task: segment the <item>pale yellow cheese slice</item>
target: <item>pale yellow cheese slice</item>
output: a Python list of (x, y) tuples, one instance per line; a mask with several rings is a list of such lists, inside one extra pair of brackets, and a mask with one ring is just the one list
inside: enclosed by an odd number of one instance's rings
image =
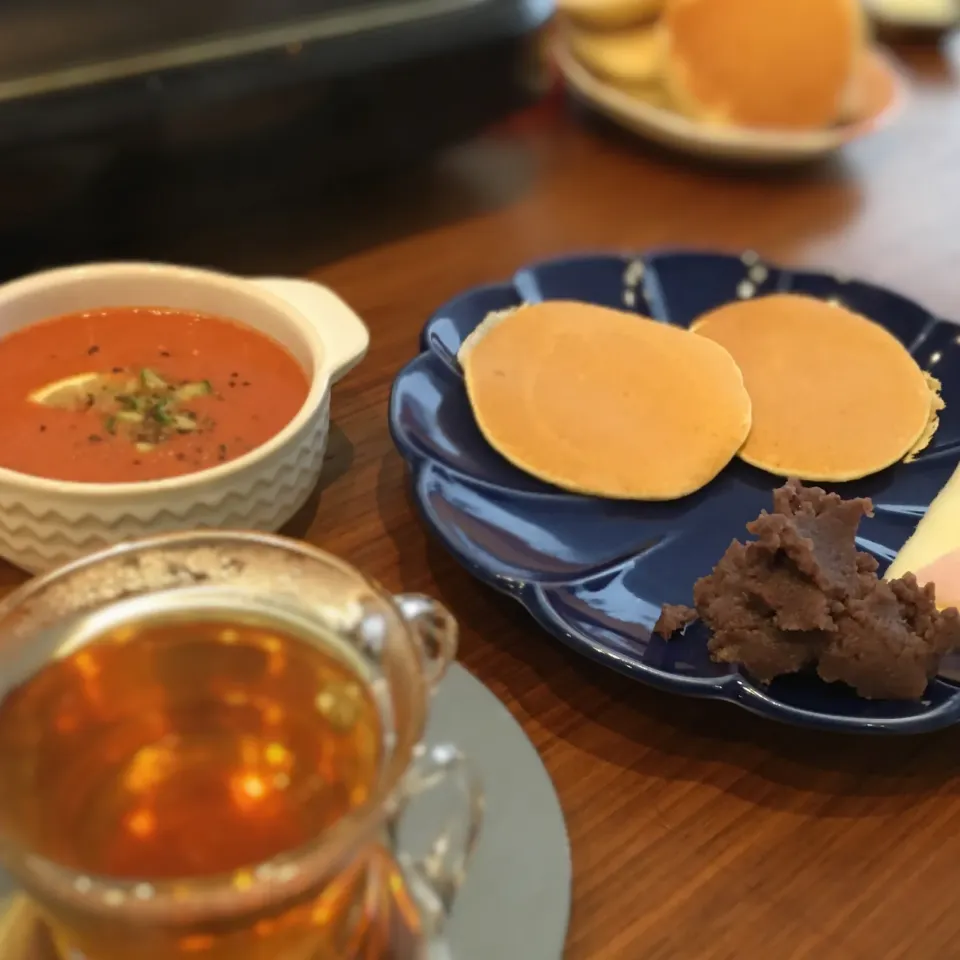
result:
[(886, 572), (886, 579), (895, 579), (912, 572), (921, 584), (931, 582), (936, 585), (937, 604), (941, 608), (960, 605), (960, 466), (934, 500), (913, 534), (900, 551)]

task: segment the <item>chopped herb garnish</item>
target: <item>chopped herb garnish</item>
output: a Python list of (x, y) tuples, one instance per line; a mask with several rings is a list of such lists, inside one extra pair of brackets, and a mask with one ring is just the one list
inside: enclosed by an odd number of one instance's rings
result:
[(168, 410), (166, 402), (158, 402), (153, 405), (148, 414), (149, 417), (162, 425), (167, 426), (172, 425), (176, 422)]
[[(94, 410), (103, 429), (87, 435), (88, 442), (99, 443), (111, 437), (119, 437), (135, 446), (138, 451), (146, 452), (178, 435), (199, 434), (216, 426), (216, 421), (207, 415), (185, 407), (190, 401), (209, 396), (216, 396), (210, 380), (188, 381), (180, 379), (169, 382), (149, 368), (137, 369), (114, 367), (112, 374), (99, 374), (85, 380), (79, 396), (74, 395), (72, 409)], [(47, 424), (38, 425), (40, 432), (46, 431)], [(204, 455), (204, 448), (197, 448), (200, 456)], [(70, 424), (69, 429), (76, 429), (78, 424)], [(79, 428), (81, 432), (86, 428), (81, 422)]]
[(212, 386), (208, 380), (185, 383), (176, 389), (176, 397), (181, 401), (189, 401), (201, 397), (210, 395), (213, 391)]
[(141, 382), (144, 388), (151, 391), (158, 391), (167, 390), (169, 387), (165, 380), (154, 371), (148, 368), (144, 368), (141, 372)]
[(197, 431), (197, 422), (188, 414), (178, 414), (173, 417), (173, 425), (179, 433), (191, 433)]

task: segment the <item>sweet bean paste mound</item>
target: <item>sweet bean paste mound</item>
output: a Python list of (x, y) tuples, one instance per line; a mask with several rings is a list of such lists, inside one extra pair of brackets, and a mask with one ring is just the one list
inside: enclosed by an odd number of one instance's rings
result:
[(860, 519), (873, 513), (870, 499), (843, 500), (838, 495), (791, 480), (773, 494), (774, 508), (746, 526), (756, 539), (747, 543), (734, 541), (711, 573), (694, 584), (695, 609), (665, 605), (654, 631), (666, 638), (699, 616), (712, 632), (708, 650), (715, 661), (739, 664), (761, 683), (814, 665), (824, 681), (843, 681), (868, 699), (920, 699), (944, 656), (960, 646), (960, 614), (955, 607), (937, 611), (934, 584), (921, 587), (912, 573), (893, 581), (878, 580), (876, 559), (856, 549), (855, 538)]

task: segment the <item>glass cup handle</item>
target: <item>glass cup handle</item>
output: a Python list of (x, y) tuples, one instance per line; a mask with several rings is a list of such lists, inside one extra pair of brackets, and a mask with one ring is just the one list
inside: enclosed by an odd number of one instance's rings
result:
[(407, 809), (415, 807), (417, 800), (444, 786), (452, 786), (458, 794), (458, 804), (429, 841), (429, 848), (425, 855), (417, 856), (401, 849), (397, 856), (412, 894), (420, 909), (426, 935), (431, 939), (441, 932), (464, 880), (483, 824), (485, 800), (482, 782), (472, 762), (454, 745), (446, 743), (428, 747), (420, 745), (404, 782), (400, 823)]
[(401, 616), (410, 627), (419, 643), (426, 678), (431, 688), (435, 688), (443, 678), (456, 656), (458, 644), (458, 627), (455, 618), (442, 604), (429, 597), (418, 594), (405, 594), (394, 597), (394, 600)]

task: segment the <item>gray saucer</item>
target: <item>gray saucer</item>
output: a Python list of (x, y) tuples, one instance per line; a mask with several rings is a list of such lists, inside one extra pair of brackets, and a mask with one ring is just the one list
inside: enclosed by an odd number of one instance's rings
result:
[(460, 666), (453, 665), (436, 694), (426, 738), (428, 743), (453, 742), (470, 757), (483, 779), (486, 793), (486, 816), (481, 838), (446, 932), (446, 945), (434, 945), (429, 960), (561, 960), (570, 912), (572, 870), (568, 836), (555, 789), (537, 753), (517, 722), (492, 693)]

